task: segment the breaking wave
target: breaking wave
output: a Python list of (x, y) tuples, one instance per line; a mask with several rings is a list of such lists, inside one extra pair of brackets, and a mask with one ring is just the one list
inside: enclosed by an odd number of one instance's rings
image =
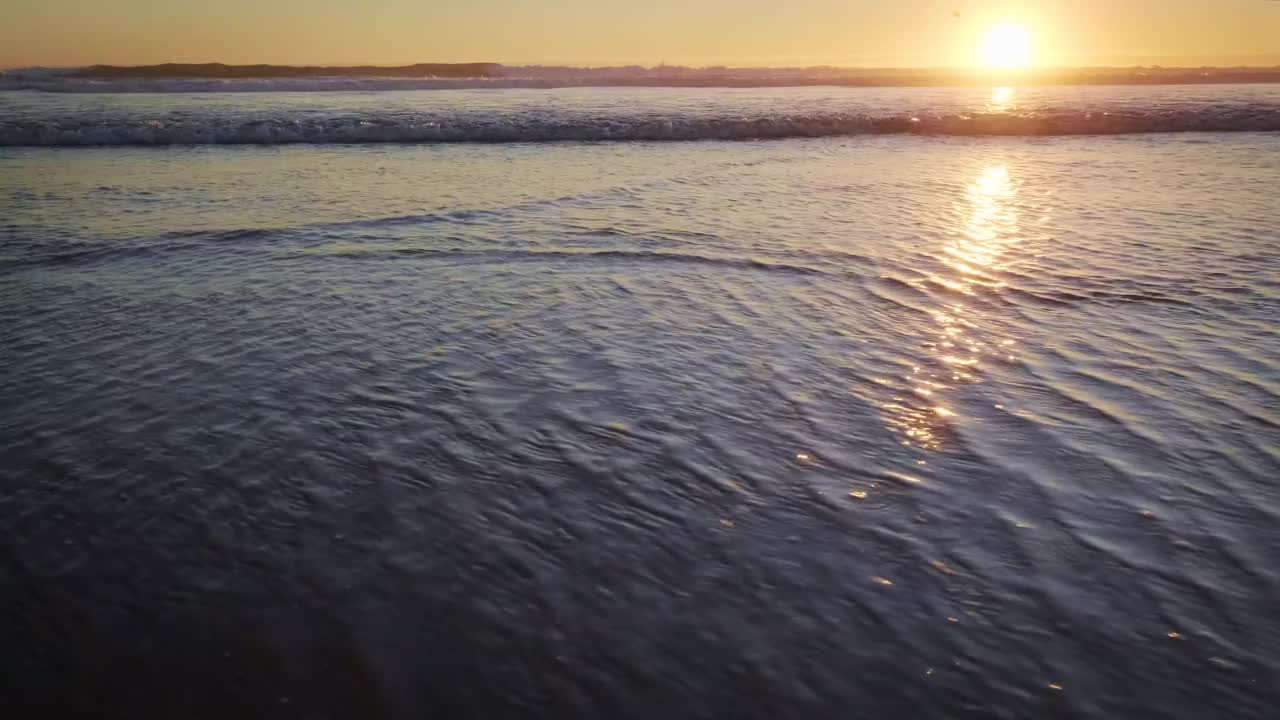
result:
[(877, 115), (837, 113), (767, 114), (752, 116), (635, 116), (565, 117), (511, 114), (463, 114), (451, 117), (379, 116), (317, 117), (305, 114), (252, 119), (212, 117), (164, 119), (125, 118), (0, 120), (0, 146), (109, 146), (370, 143), (498, 143), (574, 141), (659, 141), (740, 140), (859, 135), (905, 134), (956, 136), (1024, 136), (1129, 134), (1134, 133), (1280, 131), (1280, 107), (1266, 106), (1206, 107), (1121, 111), (1064, 111), (1022, 114), (1005, 113)]

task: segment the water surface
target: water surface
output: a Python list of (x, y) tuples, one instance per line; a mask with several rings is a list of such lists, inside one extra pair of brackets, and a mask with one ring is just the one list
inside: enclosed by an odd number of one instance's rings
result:
[(0, 154), (0, 566), (4, 693), (13, 701), (91, 714), (164, 710), (176, 717), (224, 717), (272, 709), (277, 717), (862, 717), (1267, 718), (1278, 705), (1280, 478), (1280, 135), (1198, 133), (1090, 138), (849, 137), (758, 142), (4, 149)]

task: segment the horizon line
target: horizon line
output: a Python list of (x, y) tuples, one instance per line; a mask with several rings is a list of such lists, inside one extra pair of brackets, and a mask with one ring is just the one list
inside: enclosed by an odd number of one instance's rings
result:
[[(248, 68), (259, 67), (300, 69), (311, 68), (361, 69), (368, 68), (404, 69), (419, 66), (491, 66), (500, 68), (523, 69), (613, 70), (634, 68), (650, 71), (666, 68), (685, 70), (810, 70), (815, 69), (853, 71), (936, 72), (975, 71), (989, 72), (994, 69), (973, 65), (847, 65), (827, 63), (782, 65), (709, 63), (705, 64), (660, 63), (648, 64), (638, 62), (603, 64), (545, 63), (515, 63), (491, 61), (340, 62), (304, 63), (242, 62), (204, 61), (198, 62), (165, 61), (145, 63), (96, 63), (65, 65), (23, 64), (0, 66), (0, 72), (20, 70), (83, 70), (93, 68), (118, 68), (122, 69), (157, 68), (166, 66)], [(1280, 69), (1280, 56), (1272, 60), (1258, 63), (1178, 64), (1139, 62), (1131, 64), (1118, 63), (1039, 65), (1021, 68), (1001, 68), (1000, 72), (1029, 73), (1050, 71), (1129, 70)]]

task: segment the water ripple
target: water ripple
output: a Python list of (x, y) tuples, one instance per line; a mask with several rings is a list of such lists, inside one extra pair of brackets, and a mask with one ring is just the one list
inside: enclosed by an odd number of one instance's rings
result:
[[(1208, 145), (1177, 138), (813, 140), (743, 144), (475, 147), (329, 147), (130, 150), (15, 149), (0, 156), (0, 405), (1, 584), (7, 588), (0, 684), (15, 701), (60, 697), (68, 712), (159, 703), (176, 716), (243, 716), (286, 697), (298, 714), (590, 717), (834, 716), (987, 717), (1268, 717), (1280, 668), (1280, 632), (1268, 622), (1280, 584), (1279, 492), (1280, 350), (1276, 344), (1276, 138), (1266, 135), (1210, 135)], [(79, 678), (78, 693), (55, 692), (52, 678)], [(140, 676), (168, 681), (131, 696)]]

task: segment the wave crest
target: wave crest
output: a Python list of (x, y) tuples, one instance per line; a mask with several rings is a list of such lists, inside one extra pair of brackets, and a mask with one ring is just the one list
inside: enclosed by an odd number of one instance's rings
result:
[(751, 117), (604, 117), (563, 119), (514, 115), (467, 115), (449, 118), (399, 117), (280, 117), (245, 120), (220, 118), (70, 120), (0, 120), (0, 146), (113, 146), (368, 143), (470, 143), (738, 140), (880, 134), (983, 136), (1103, 135), (1139, 133), (1280, 131), (1280, 108), (1266, 106), (1113, 112), (1074, 111), (1037, 114), (968, 114), (875, 116), (850, 114), (763, 115)]

